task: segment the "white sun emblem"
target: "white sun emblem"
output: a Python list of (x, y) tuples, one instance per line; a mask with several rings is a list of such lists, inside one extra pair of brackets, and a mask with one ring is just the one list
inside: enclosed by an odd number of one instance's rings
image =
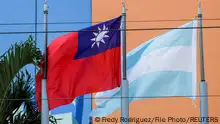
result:
[(101, 42), (105, 44), (104, 38), (106, 38), (110, 36), (106, 35), (109, 31), (107, 31), (108, 29), (109, 28), (104, 26), (106, 25), (103, 26), (103, 31), (100, 31), (102, 30), (98, 27), (99, 32), (97, 33), (93, 32), (93, 33), (95, 36), (95, 38), (92, 38), (91, 41), (95, 41), (94, 42), (91, 47), (92, 49), (94, 45), (96, 44), (98, 48), (100, 44), (100, 42)]

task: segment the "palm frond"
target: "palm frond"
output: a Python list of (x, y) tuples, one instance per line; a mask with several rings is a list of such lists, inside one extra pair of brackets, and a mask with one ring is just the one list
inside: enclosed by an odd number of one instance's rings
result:
[[(6, 95), (6, 99), (9, 99), (3, 102), (3, 107), (4, 108), (0, 109), (1, 113), (0, 114), (0, 123), (5, 124), (9, 122), (12, 124), (20, 124), (18, 123), (25, 124), (40, 124), (41, 120), (41, 114), (38, 110), (37, 108), (37, 104), (35, 100), (35, 88), (33, 88), (34, 84), (35, 83), (33, 78), (31, 78), (31, 73), (30, 75), (26, 69), (25, 71), (21, 71), (17, 74), (15, 79), (13, 82), (14, 86), (9, 88), (11, 89), (7, 91)], [(56, 124), (56, 119), (52, 116), (50, 116), (50, 121), (52, 124)], [(22, 105), (23, 105), (22, 111), (21, 109), (19, 112), (19, 109)], [(18, 99), (15, 101), (10, 99)], [(5, 121), (1, 121), (1, 120), (3, 120)], [(10, 91), (15, 91), (13, 92)]]
[[(10, 84), (16, 75), (19, 71), (21, 69), (26, 65), (28, 64), (32, 64), (37, 65), (40, 61), (42, 57), (41, 51), (37, 48), (36, 49), (35, 43), (32, 37), (33, 36), (29, 36), (28, 40), (27, 40), (24, 42), (19, 42), (10, 47), (10, 49), (1, 56), (0, 57), (0, 98), (3, 99), (4, 99), (6, 91), (7, 91), (10, 85)], [(1, 108), (1, 103), (0, 106)]]
[[(34, 81), (30, 74), (29, 74), (27, 70), (23, 71), (20, 70), (25, 66), (29, 64), (34, 64), (35, 66), (39, 64), (41, 60), (42, 56), (41, 51), (37, 48), (35, 43), (32, 37), (30, 35), (27, 41), (23, 42), (19, 42), (10, 47), (10, 49), (1, 56), (0, 57), (0, 99), (5, 99), (1, 101), (0, 102), (0, 124), (30, 124), (28, 123), (35, 124), (40, 124), (41, 114), (42, 113), (38, 112), (37, 105), (35, 101), (35, 89), (33, 88), (34, 84)], [(50, 122), (54, 124), (56, 124), (56, 119), (52, 116), (50, 116)], [(25, 109), (21, 111), (18, 110), (23, 103)]]

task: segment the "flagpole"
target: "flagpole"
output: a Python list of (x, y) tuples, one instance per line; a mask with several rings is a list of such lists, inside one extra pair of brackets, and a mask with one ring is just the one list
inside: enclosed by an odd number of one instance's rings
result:
[[(198, 18), (199, 28), (200, 26), (199, 30), (199, 34), (200, 46), (200, 62), (201, 74), (200, 91), (200, 117), (208, 117), (208, 97), (207, 84), (205, 80), (204, 63), (203, 46), (203, 40), (202, 23), (202, 15), (201, 2), (202, 1), (198, 0)], [(208, 124), (208, 122), (201, 121), (201, 124)]]
[(42, 111), (41, 118), (41, 124), (49, 124), (49, 111), (48, 104), (47, 91), (46, 86), (47, 70), (47, 48), (48, 32), (47, 34), (48, 28), (48, 9), (47, 0), (45, 0), (44, 3), (44, 22), (45, 34), (44, 32), (45, 36), (44, 34), (45, 41), (44, 48), (44, 77), (42, 81), (42, 101), (41, 99), (42, 104), (41, 113)]
[[(123, 56), (123, 68), (122, 66), (123, 74), (121, 88), (121, 117), (126, 119), (126, 121), (129, 117), (129, 100), (128, 96), (129, 96), (128, 86), (128, 82), (126, 72), (126, 13), (125, 0), (123, 0), (122, 16), (121, 25), (122, 23), (121, 27), (122, 31), (121, 29), (121, 38), (123, 50), (122, 52)], [(128, 122), (123, 122), (123, 121), (120, 123), (124, 124), (128, 124)]]

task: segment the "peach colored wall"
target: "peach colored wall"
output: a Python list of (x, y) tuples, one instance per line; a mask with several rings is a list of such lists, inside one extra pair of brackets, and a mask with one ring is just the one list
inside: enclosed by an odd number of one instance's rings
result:
[[(194, 18), (197, 14), (197, 0), (127, 0), (127, 20), (151, 20), (182, 19), (190, 19)], [(162, 117), (166, 117), (170, 116), (175, 117), (180, 117), (199, 116), (200, 106), (199, 97), (195, 102), (196, 107), (192, 104), (192, 100), (188, 98), (162, 98), (158, 99), (151, 99), (132, 102), (130, 105), (130, 117), (153, 117), (157, 116)], [(203, 29), (204, 39), (204, 46), (205, 68), (205, 72), (206, 80), (208, 83), (208, 95), (215, 95), (220, 94), (220, 72), (219, 74), (220, 66), (220, 29)], [(121, 1), (123, 0), (93, 0), (92, 11), (92, 21), (101, 21), (113, 18), (120, 15), (122, 6)], [(157, 31), (131, 31), (127, 32), (127, 51), (129, 51), (147, 40), (166, 32), (165, 30)], [(203, 18), (220, 18), (220, 0), (202, 0)], [(185, 21), (177, 21), (173, 22), (151, 22), (139, 23), (127, 22), (127, 28), (147, 28), (170, 27), (176, 27), (187, 22)], [(220, 97), (209, 97), (209, 116), (219, 116), (219, 124), (220, 122)], [(216, 21), (203, 21), (203, 26), (213, 26), (217, 25), (220, 26), (220, 20)], [(109, 116), (107, 117), (120, 117), (120, 109)], [(200, 74), (199, 63), (198, 64), (198, 83), (200, 78)], [(199, 59), (199, 54), (197, 58)]]

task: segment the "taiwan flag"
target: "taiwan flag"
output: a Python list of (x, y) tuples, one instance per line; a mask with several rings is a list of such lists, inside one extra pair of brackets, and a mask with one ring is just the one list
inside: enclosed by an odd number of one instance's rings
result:
[[(48, 48), (48, 60), (47, 77), (46, 81), (47, 89), (48, 100), (49, 110), (53, 109), (59, 106), (68, 104), (72, 102), (77, 96), (79, 96), (91, 93), (109, 90), (120, 86), (121, 78), (121, 53), (120, 32), (121, 16), (113, 19), (105, 22), (103, 22), (87, 28), (61, 36), (52, 41)], [(41, 105), (41, 83), (43, 76), (39, 71), (36, 76), (36, 96), (38, 105), (40, 111)]]

